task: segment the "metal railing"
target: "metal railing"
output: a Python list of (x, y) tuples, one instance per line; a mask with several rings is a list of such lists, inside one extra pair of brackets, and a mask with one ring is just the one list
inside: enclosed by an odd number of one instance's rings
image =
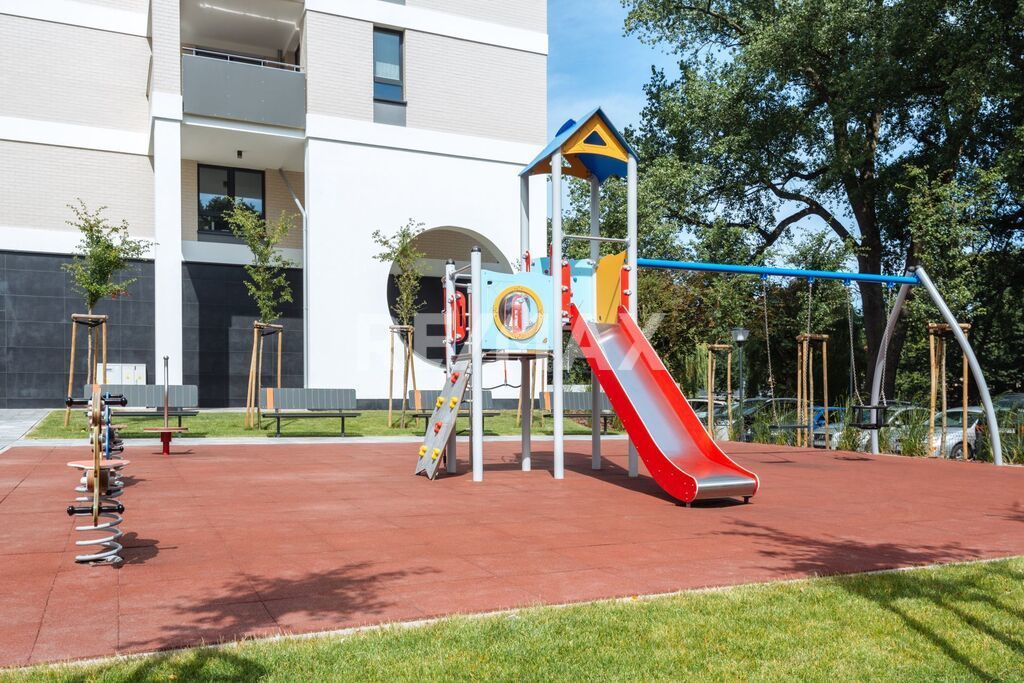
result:
[(303, 68), (298, 65), (245, 55), (222, 52), (200, 48), (192, 47), (182, 47), (181, 51), (183, 55), (188, 55), (257, 66), (261, 67), (279, 69), (301, 73)]

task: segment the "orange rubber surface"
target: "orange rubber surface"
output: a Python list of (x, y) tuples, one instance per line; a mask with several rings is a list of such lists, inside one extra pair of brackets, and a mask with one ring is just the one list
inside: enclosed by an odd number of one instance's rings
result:
[(80, 475), (65, 465), (85, 448), (14, 448), (0, 457), (0, 666), (164, 649), (252, 636), (324, 630), (456, 613), (674, 591), (682, 589), (1024, 554), (1024, 468), (826, 452), (749, 444), (722, 444), (738, 463), (759, 473), (762, 487), (751, 505), (701, 501), (688, 508), (677, 505), (645, 474), (633, 481), (624, 474), (626, 441), (605, 441), (606, 469), (591, 472), (588, 441), (567, 441), (565, 481), (551, 479), (550, 442), (535, 442), (532, 473), (518, 471), (516, 442), (486, 442), (485, 482), (473, 484), (468, 473), (468, 444), (459, 443), (461, 474), (432, 481), (413, 476), (416, 444), (266, 445), (177, 447), (169, 458), (149, 448), (127, 445), (123, 563), (120, 567), (75, 565), (75, 521), (64, 514)]

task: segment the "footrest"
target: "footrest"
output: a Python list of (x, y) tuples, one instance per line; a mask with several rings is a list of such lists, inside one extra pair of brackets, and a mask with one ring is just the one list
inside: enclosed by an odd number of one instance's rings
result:
[[(91, 515), (93, 512), (93, 506), (72, 506), (67, 507), (66, 511), (69, 516), (82, 515)], [(123, 513), (125, 509), (122, 503), (115, 503), (117, 504), (100, 506), (99, 511), (101, 513)]]

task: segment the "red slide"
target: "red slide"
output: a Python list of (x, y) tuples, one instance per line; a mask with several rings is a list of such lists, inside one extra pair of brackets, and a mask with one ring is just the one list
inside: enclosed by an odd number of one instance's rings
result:
[(756, 475), (733, 462), (710, 437), (653, 348), (623, 306), (618, 309), (618, 324), (596, 324), (587, 322), (572, 305), (572, 332), (653, 479), (669, 494), (686, 504), (695, 500), (735, 497), (750, 498), (758, 489), (759, 481)]

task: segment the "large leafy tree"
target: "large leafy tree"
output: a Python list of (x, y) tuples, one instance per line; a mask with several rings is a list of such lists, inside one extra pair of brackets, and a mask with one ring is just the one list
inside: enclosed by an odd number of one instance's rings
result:
[[(920, 242), (927, 235), (911, 229), (911, 214), (922, 212), (921, 201), (983, 186), (991, 198), (982, 225), (988, 245), (1019, 246), (1024, 211), (1020, 181), (1024, 119), (1022, 78), (1024, 62), (1024, 11), (1016, 0), (902, 0), (898, 2), (837, 0), (700, 0), (622, 0), (629, 9), (626, 30), (645, 41), (669, 46), (679, 55), (680, 75), (675, 79), (656, 71), (647, 87), (648, 103), (637, 138), (645, 173), (669, 179), (657, 189), (659, 218), (685, 233), (723, 224), (740, 230), (755, 244), (750, 259), (756, 259), (798, 225), (834, 233), (851, 251), (861, 273), (892, 272), (920, 264), (937, 268), (944, 252)], [(880, 285), (860, 284), (867, 355), (874, 358), (880, 344), (887, 314), (886, 294)], [(907, 326), (902, 324), (894, 338), (891, 354), (897, 360), (905, 342)], [(943, 245), (961, 251), (978, 246), (978, 235), (972, 229), (970, 241)], [(897, 362), (887, 365), (885, 384), (891, 396)], [(962, 236), (965, 231), (951, 224), (950, 236)]]

